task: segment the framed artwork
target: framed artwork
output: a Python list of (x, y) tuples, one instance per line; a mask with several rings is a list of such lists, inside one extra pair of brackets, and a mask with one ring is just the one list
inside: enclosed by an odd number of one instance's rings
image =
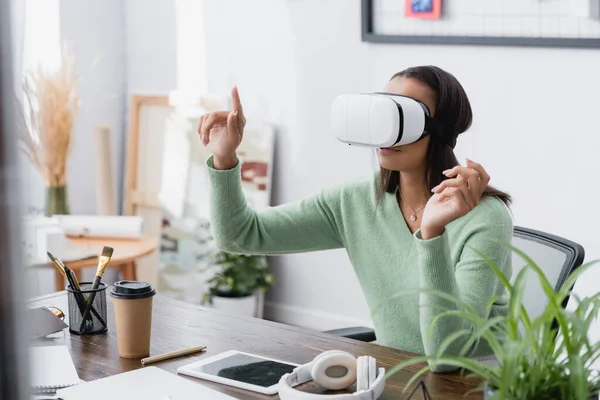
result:
[(405, 0), (405, 16), (410, 17), (424, 19), (440, 19), (441, 13), (441, 0)]
[(522, 46), (580, 48), (600, 48), (600, 0), (420, 0), (362, 0), (362, 40), (366, 42), (379, 43), (436, 44), (459, 45)]

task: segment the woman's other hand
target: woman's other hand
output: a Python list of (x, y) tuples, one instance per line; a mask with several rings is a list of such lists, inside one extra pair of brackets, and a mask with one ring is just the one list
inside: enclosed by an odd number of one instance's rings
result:
[(473, 209), (479, 202), (483, 193), (488, 185), (490, 178), (484, 168), (479, 164), (467, 159), (467, 166), (458, 166), (443, 172), (449, 179), (444, 180), (441, 184), (432, 189), (433, 195), (429, 200), (425, 208), (421, 225), (421, 235), (424, 240), (430, 239), (438, 236), (442, 234), (447, 224), (465, 215)]
[(237, 160), (236, 151), (242, 140), (246, 119), (244, 115), (237, 87), (232, 88), (232, 97), (233, 107), (232, 111), (218, 111), (205, 114), (200, 118), (197, 131), (203, 144), (208, 145), (213, 156), (214, 163), (213, 164), (214, 168), (223, 170), (234, 168), (237, 164)]

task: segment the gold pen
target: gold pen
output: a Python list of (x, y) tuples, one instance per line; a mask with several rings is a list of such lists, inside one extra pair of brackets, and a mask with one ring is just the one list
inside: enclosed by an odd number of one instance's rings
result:
[(155, 356), (148, 357), (141, 359), (141, 364), (146, 365), (151, 363), (165, 360), (170, 359), (181, 356), (195, 353), (206, 350), (206, 346), (199, 346), (193, 348), (181, 350), (173, 352)]

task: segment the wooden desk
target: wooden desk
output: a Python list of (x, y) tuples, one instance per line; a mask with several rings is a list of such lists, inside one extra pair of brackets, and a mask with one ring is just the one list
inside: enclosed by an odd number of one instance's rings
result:
[[(389, 370), (412, 354), (382, 346), (333, 336), (319, 332), (290, 326), (260, 319), (236, 317), (221, 314), (213, 310), (170, 299), (157, 295), (154, 299), (151, 348), (151, 356), (200, 345), (207, 345), (206, 352), (152, 364), (174, 373), (179, 366), (231, 349), (256, 353), (298, 363), (307, 363), (323, 351), (337, 349), (347, 351), (356, 356), (370, 355), (376, 358), (379, 365)], [(65, 344), (69, 347), (81, 379), (89, 381), (142, 367), (139, 360), (122, 359), (118, 355), (112, 298), (107, 294), (109, 331), (105, 334), (84, 336), (70, 335), (67, 328), (52, 339), (41, 339), (42, 344)], [(459, 400), (481, 398), (479, 394), (466, 397), (465, 393), (477, 385), (477, 381), (454, 374), (429, 374), (423, 378), (430, 393), (434, 399)], [(413, 367), (408, 370), (399, 372), (387, 380), (384, 394), (380, 400), (406, 399), (403, 389), (410, 378), (421, 367)], [(277, 396), (267, 396), (203, 380), (188, 378), (240, 399), (277, 399)], [(67, 313), (65, 292), (60, 292), (31, 301), (32, 306), (57, 306)], [(321, 389), (309, 383), (305, 390), (315, 393), (322, 393)], [(414, 399), (421, 399), (420, 393)]]
[[(149, 254), (157, 248), (157, 240), (152, 238), (134, 239), (99, 239), (77, 238), (68, 238), (68, 246), (75, 246), (96, 251), (98, 255), (102, 250), (103, 246), (108, 246), (113, 247), (114, 251), (107, 268), (116, 269), (121, 273), (121, 279), (128, 280), (136, 280), (136, 260), (139, 258)], [(81, 269), (85, 267), (97, 266), (99, 257), (96, 257), (77, 260), (63, 260), (66, 266), (74, 271), (78, 280), (81, 281)], [(57, 269), (55, 269), (55, 291), (60, 291), (64, 289), (66, 284), (64, 279)], [(61, 257), (57, 253), (56, 256)]]

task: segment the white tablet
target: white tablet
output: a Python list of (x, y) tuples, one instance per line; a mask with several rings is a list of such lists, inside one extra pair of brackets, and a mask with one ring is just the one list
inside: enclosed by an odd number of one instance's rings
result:
[(278, 390), (277, 386), (280, 379), (284, 374), (292, 372), (299, 364), (289, 362), (239, 351), (231, 350), (216, 355), (178, 368), (177, 373), (208, 380), (248, 390), (268, 395), (277, 394)]

